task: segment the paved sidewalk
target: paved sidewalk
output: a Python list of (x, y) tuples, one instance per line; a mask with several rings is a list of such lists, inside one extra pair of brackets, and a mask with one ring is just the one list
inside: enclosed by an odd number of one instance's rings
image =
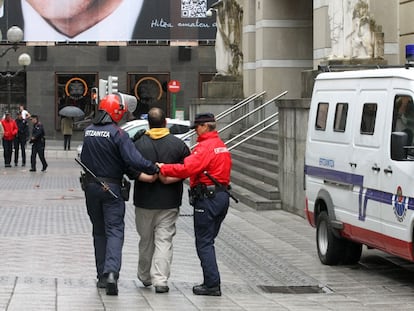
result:
[(315, 248), (315, 232), (302, 218), (283, 211), (254, 211), (243, 205), (233, 203), (216, 242), (217, 257), (222, 279), (222, 297), (194, 296), (191, 287), (203, 280), (194, 245), (192, 211), (185, 195), (174, 243), (174, 254), (169, 294), (155, 294), (153, 287), (146, 288), (136, 279), (138, 239), (134, 221), (134, 208), (131, 201), (127, 203), (126, 224), (126, 237), (123, 252), (123, 261), (119, 286), (119, 296), (106, 296), (104, 291), (95, 287), (95, 268), (90, 224), (86, 211), (83, 193), (79, 185), (80, 167), (75, 163), (76, 150), (63, 151), (58, 142), (49, 142), (46, 155), (49, 166), (46, 172), (29, 172), (29, 167), (0, 168), (0, 310), (186, 310), (411, 310), (414, 302), (414, 269), (412, 264), (375, 251), (365, 252), (360, 265), (351, 266), (328, 267), (320, 264)]

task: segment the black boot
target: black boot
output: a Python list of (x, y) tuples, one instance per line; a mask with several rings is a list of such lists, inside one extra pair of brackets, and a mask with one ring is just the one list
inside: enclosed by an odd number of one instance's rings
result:
[(110, 272), (108, 275), (106, 282), (106, 295), (118, 295), (118, 289), (117, 280), (118, 278), (114, 272)]
[(97, 287), (100, 288), (106, 288), (107, 282), (107, 277), (105, 276), (100, 276), (99, 278), (98, 276)]
[(197, 285), (193, 287), (193, 293), (196, 295), (216, 296), (221, 296), (221, 291), (220, 286), (210, 287), (205, 286), (207, 285), (202, 284), (201, 285)]

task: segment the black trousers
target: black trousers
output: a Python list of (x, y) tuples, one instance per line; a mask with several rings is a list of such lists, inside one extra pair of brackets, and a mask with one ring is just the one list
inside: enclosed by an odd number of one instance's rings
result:
[(14, 141), (14, 152), (15, 150), (14, 158), (14, 162), (16, 166), (18, 163), (19, 153), (19, 149), (21, 149), (22, 159), (22, 164), (25, 165), (26, 163), (26, 141), (24, 138), (23, 140), (18, 138), (17, 137)]
[(94, 243), (97, 277), (99, 278), (111, 272), (115, 272), (115, 277), (118, 277), (121, 268), (122, 256), (122, 251), (124, 240), (124, 231), (125, 225), (124, 221), (125, 211), (125, 203), (121, 196), (120, 189), (120, 185), (112, 183), (108, 183), (109, 187), (119, 197), (114, 199), (109, 192), (104, 190), (100, 184), (96, 183), (88, 183), (85, 188), (85, 193), (87, 210), (92, 226), (93, 243)]
[(204, 279), (203, 284), (209, 287), (219, 286), (221, 282), (220, 275), (217, 264), (214, 244), (222, 223), (227, 213), (229, 206), (229, 194), (225, 192), (217, 192), (214, 198), (196, 199), (194, 207), (194, 229), (197, 254), (200, 260)]
[(64, 135), (64, 150), (70, 150), (71, 138), (72, 135)]
[(39, 158), (43, 166), (43, 168), (44, 170), (47, 166), (47, 162), (46, 162), (44, 153), (45, 149), (45, 144), (43, 143), (33, 143), (32, 147), (31, 160), (31, 169), (36, 169), (36, 158), (38, 154), (39, 156)]
[(5, 165), (10, 165), (12, 156), (13, 148), (13, 140), (7, 140), (3, 138), (3, 142), (4, 158)]

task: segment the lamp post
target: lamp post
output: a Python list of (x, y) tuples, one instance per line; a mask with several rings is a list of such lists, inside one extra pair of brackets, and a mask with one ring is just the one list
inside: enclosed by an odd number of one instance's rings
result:
[(29, 66), (31, 62), (31, 58), (29, 54), (25, 53), (23, 53), (19, 56), (18, 60), (18, 64), (23, 67), (14, 73), (10, 72), (9, 67), (9, 61), (7, 61), (7, 65), (6, 72), (5, 74), (0, 73), (0, 77), (6, 79), (7, 81), (7, 111), (9, 111), (10, 113), (11, 107), (11, 92), (12, 80), (22, 72), (26, 71), (26, 66)]
[[(16, 77), (22, 72), (26, 70), (26, 67), (30, 65), (31, 61), (30, 55), (26, 53), (22, 53), (18, 58), (18, 64), (23, 67), (14, 73), (10, 71), (10, 66), (9, 61), (7, 61), (6, 74), (0, 73), (0, 78), (6, 79), (7, 83), (7, 110), (10, 111), (11, 107), (11, 94), (12, 80)], [(18, 43), (22, 41), (23, 37), (23, 33), (22, 29), (17, 26), (13, 26), (8, 29), (7, 34), (7, 41), (12, 45), (0, 53), (0, 58), (2, 58), (11, 50), (15, 51), (19, 48)], [(1, 33), (0, 34), (0, 41), (2, 40)]]
[[(13, 45), (6, 49), (0, 54), (0, 58), (4, 57), (10, 50), (14, 50), (15, 51), (19, 48), (18, 44), (23, 38), (23, 33), (22, 29), (17, 26), (13, 26), (8, 29), (7, 34), (7, 41), (11, 43)], [(0, 41), (2, 40), (1, 35), (0, 33)]]

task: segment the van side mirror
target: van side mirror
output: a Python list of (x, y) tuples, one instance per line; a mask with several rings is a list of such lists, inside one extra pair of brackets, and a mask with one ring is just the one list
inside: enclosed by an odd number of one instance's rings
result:
[(407, 133), (403, 132), (392, 132), (391, 137), (391, 159), (394, 160), (399, 161), (406, 160), (407, 158), (407, 151), (404, 147), (406, 146), (408, 141), (408, 137)]

